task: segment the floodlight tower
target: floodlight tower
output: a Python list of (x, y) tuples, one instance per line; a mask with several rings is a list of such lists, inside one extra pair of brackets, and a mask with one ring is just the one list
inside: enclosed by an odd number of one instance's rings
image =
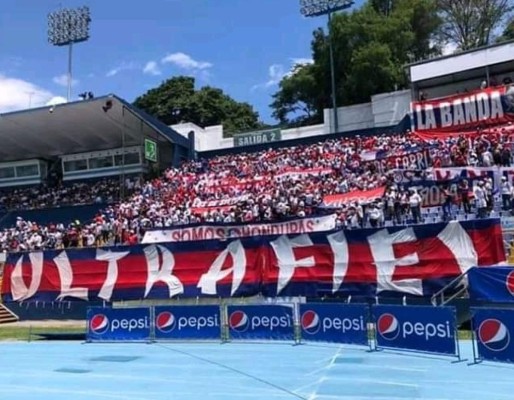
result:
[(333, 117), (333, 133), (337, 133), (339, 128), (338, 119), (336, 93), (336, 83), (334, 59), (333, 40), (333, 36), (331, 27), (332, 15), (333, 13), (350, 8), (355, 2), (354, 0), (300, 0), (300, 13), (306, 17), (318, 17), (324, 15), (328, 15), (329, 50), (330, 54), (331, 82)]
[(72, 53), (73, 45), (78, 43), (87, 41), (89, 38), (89, 26), (91, 21), (90, 10), (87, 6), (72, 9), (62, 8), (48, 15), (48, 39), (49, 43), (55, 46), (69, 46), (68, 59), (68, 69), (67, 78), (68, 90), (67, 97), (68, 103), (71, 99), (72, 83)]

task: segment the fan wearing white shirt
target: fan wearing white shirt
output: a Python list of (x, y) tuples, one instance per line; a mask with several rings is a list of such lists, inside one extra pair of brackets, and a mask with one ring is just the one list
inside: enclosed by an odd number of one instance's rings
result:
[(414, 189), (409, 197), (409, 204), (413, 219), (414, 219), (414, 223), (418, 223), (421, 222), (421, 207), (422, 199), (418, 192)]
[(477, 186), (474, 187), (473, 191), (476, 203), (476, 206), (478, 210), (478, 218), (484, 218), (486, 215), (487, 204), (486, 197), (486, 192), (484, 189), (484, 183), (483, 181), (479, 181)]

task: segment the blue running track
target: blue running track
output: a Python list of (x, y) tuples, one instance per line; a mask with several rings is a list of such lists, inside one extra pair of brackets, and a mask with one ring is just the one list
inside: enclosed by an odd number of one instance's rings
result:
[[(0, 344), (0, 400), (91, 400), (95, 399), (144, 400), (254, 400), (283, 399), (324, 400), (514, 400), (514, 366), (488, 363), (470, 366), (465, 362), (453, 364), (451, 359), (385, 351), (370, 354), (364, 350), (331, 345), (245, 344), (241, 343), (219, 344), (83, 344), (76, 342), (36, 342), (28, 343), (6, 342)], [(471, 344), (464, 342), (465, 356), (470, 357)]]

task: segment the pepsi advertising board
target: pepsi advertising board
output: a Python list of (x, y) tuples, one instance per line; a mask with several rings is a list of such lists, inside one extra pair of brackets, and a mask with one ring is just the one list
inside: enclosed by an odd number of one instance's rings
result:
[(240, 306), (228, 306), (227, 309), (229, 335), (231, 339), (248, 340), (294, 340), (294, 328), (293, 305), (242, 305)]
[(496, 309), (488, 309), (472, 308), (472, 319), (474, 334), (476, 341), (479, 358), (483, 360), (514, 363), (514, 343), (512, 343), (511, 333), (514, 332), (514, 310)]
[(219, 340), (221, 337), (220, 307), (215, 305), (208, 305), (206, 306), (163, 306), (155, 307), (155, 339), (160, 340), (184, 339), (209, 340)]
[(410, 306), (386, 305), (375, 305), (372, 309), (373, 317), (376, 324), (376, 340), (377, 348), (391, 348), (449, 355), (457, 355), (456, 326), (456, 313), (454, 307)]
[(325, 304), (313, 303), (311, 304), (300, 304), (300, 316), (301, 336), (303, 340), (329, 342), (362, 345), (369, 345), (367, 326), (369, 310), (367, 305), (350, 305), (330, 303)]
[(87, 341), (143, 341), (150, 340), (151, 330), (151, 317), (149, 308), (110, 308), (95, 307), (87, 309)]

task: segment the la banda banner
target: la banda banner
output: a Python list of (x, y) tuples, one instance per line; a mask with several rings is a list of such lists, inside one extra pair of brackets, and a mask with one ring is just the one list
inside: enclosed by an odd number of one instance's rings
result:
[(260, 295), (267, 297), (305, 296), (309, 297), (356, 296), (372, 298), (379, 296), (405, 296), (428, 297), (474, 266), (496, 265), (505, 260), (500, 219), (479, 220), (374, 229), (342, 230), (295, 235), (270, 235), (227, 240), (192, 241), (119, 247), (72, 249), (9, 254), (5, 263), (2, 284), (2, 297), (4, 302), (41, 301), (119, 301), (202, 297), (221, 298), (236, 298)]
[[(413, 306), (372, 306), (371, 313), (368, 304), (318, 303), (304, 303), (293, 302), (278, 304), (231, 304), (187, 306), (176, 305), (134, 308), (114, 308), (92, 307), (87, 312), (87, 342), (123, 342), (185, 340), (205, 340), (226, 342), (235, 341), (283, 341), (296, 343), (311, 342), (321, 342), (365, 346), (373, 350), (390, 349), (425, 352), (453, 356), (459, 355), (456, 331), (455, 309), (451, 307)], [(375, 346), (370, 339), (374, 332), (376, 337)]]
[(413, 131), (421, 134), (426, 133), (456, 133), (474, 130), (490, 125), (496, 125), (509, 122), (514, 120), (514, 86), (500, 86), (477, 91), (425, 101), (411, 102), (411, 122)]
[(514, 343), (512, 335), (514, 334), (514, 310), (510, 309), (471, 308), (474, 345), (473, 347), (475, 362), (490, 361), (514, 363)]

